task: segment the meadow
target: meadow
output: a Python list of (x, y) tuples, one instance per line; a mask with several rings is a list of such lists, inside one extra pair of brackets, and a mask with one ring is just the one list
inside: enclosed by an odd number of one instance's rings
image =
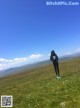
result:
[(77, 58), (73, 59), (60, 62), (60, 66), (59, 64), (61, 77), (60, 79), (57, 79), (55, 74), (54, 69), (52, 64), (47, 65), (40, 68), (34, 69), (29, 70), (28, 72), (26, 71), (23, 72), (15, 75), (7, 76), (9, 77), (0, 78), (0, 96), (3, 95), (12, 95), (13, 97), (13, 108), (80, 108), (80, 58)]

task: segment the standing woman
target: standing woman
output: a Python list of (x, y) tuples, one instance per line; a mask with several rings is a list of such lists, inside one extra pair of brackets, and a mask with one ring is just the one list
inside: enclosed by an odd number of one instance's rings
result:
[(59, 69), (58, 57), (54, 50), (51, 51), (50, 60), (52, 61), (55, 71), (57, 78), (60, 78)]

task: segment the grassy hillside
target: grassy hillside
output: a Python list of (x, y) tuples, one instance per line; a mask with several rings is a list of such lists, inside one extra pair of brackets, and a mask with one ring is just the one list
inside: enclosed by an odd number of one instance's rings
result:
[(13, 108), (80, 108), (80, 58), (75, 59), (71, 60), (70, 60), (63, 62), (60, 63), (60, 67), (61, 79), (57, 79), (55, 75), (54, 70), (52, 65), (47, 65), (41, 68), (30, 70), (32, 71), (22, 73), (4, 78), (0, 79), (0, 95), (13, 95), (14, 103), (13, 102), (14, 106)]

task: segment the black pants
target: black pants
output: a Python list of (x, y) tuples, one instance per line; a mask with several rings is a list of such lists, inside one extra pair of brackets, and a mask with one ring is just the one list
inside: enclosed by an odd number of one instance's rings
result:
[(57, 76), (60, 76), (59, 71), (59, 67), (58, 62), (53, 62), (53, 67), (54, 65), (55, 72)]

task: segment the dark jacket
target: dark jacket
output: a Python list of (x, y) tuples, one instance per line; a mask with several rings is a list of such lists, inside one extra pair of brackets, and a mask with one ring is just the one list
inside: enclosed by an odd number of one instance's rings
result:
[(58, 62), (58, 57), (56, 53), (54, 53), (50, 55), (50, 59), (54, 64), (54, 62)]

